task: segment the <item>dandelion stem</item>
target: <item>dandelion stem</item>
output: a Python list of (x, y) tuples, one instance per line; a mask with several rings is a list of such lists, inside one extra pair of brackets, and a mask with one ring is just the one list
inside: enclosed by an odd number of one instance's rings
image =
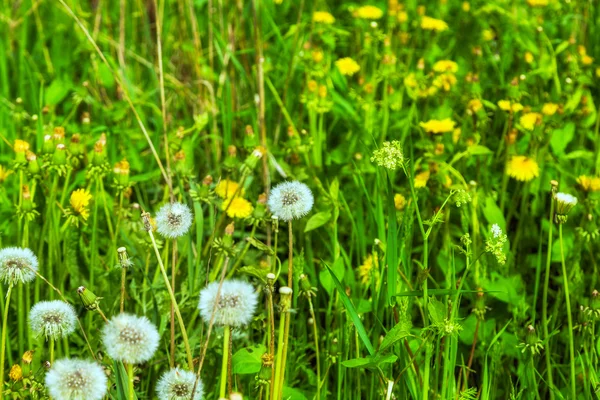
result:
[(321, 379), (320, 363), (319, 342), (317, 324), (317, 319), (316, 319), (311, 295), (309, 295), (308, 298), (310, 314), (313, 321), (313, 332), (315, 347), (316, 358), (317, 380), (317, 389), (316, 400), (320, 400), (320, 392), (319, 383)]
[(128, 363), (126, 367), (127, 368), (128, 380), (128, 399), (130, 400), (135, 400), (134, 383), (133, 365), (132, 363)]
[(293, 289), (293, 238), (292, 221), (291, 219), (288, 223), (289, 244), (288, 263), (288, 287)]
[(226, 398), (227, 377), (229, 354), (230, 330), (230, 326), (226, 325), (224, 326), (223, 349), (223, 353), (221, 374), (220, 389), (220, 398)]
[(122, 267), (121, 280), (121, 288), (120, 307), (120, 312), (123, 313), (124, 311), (124, 306), (125, 294), (126, 288), (125, 290), (126, 274), (126, 268)]
[(550, 276), (550, 269), (552, 257), (553, 228), (554, 224), (554, 201), (551, 200), (550, 211), (550, 223), (548, 237), (548, 241), (546, 265), (542, 304), (542, 323), (545, 345), (546, 346), (545, 353), (547, 380), (549, 391), (549, 399), (554, 400), (552, 365), (548, 325), (548, 319), (547, 315), (548, 305), (548, 292)]
[(277, 351), (275, 373), (273, 376), (271, 385), (272, 389), (271, 400), (277, 400), (280, 398), (279, 393), (279, 388), (281, 381), (282, 383), (281, 377), (284, 368), (283, 363), (284, 340), (285, 320), (286, 320), (283, 315), (280, 319), (278, 341), (278, 346)]
[(54, 352), (55, 342), (53, 338), (49, 338), (49, 357), (50, 365), (53, 365), (54, 361)]
[(2, 321), (2, 328), (0, 350), (0, 392), (3, 392), (4, 384), (4, 373), (5, 359), (6, 349), (7, 327), (7, 323), (9, 308), (11, 294), (13, 285), (11, 284), (8, 288), (6, 295), (6, 299)]
[(163, 278), (171, 299), (178, 320), (184, 343), (186, 350), (188, 361), (188, 366), (190, 370), (193, 370), (193, 361), (191, 349), (189, 343), (187, 332), (176, 300), (168, 277), (166, 273), (164, 265), (157, 245), (152, 230), (147, 230), (150, 237), (159, 265)]
[(576, 384), (575, 361), (573, 330), (573, 324), (572, 320), (570, 298), (568, 282), (568, 277), (566, 267), (563, 242), (562, 223), (559, 223), (559, 236), (561, 259), (565, 293), (565, 299), (568, 323), (569, 346), (570, 360), (570, 382), (572, 399), (576, 399)]

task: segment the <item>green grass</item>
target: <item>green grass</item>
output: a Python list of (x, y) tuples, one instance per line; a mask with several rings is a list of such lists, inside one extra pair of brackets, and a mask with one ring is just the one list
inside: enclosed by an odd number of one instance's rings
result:
[[(110, 383), (105, 399), (156, 399), (156, 381), (173, 365), (200, 373), (207, 400), (238, 391), (247, 399), (597, 399), (599, 343), (595, 330), (600, 314), (597, 256), (600, 179), (599, 45), (600, 8), (592, 1), (549, 1), (547, 6), (533, 6), (534, 0), (361, 2), (267, 0), (3, 1), (0, 9), (0, 247), (28, 247), (39, 257), (39, 276), (30, 284), (2, 285), (0, 296), (5, 342), (3, 399), (49, 398), (44, 382), (50, 358), (93, 358), (105, 368)], [(259, 294), (258, 306), (248, 327), (230, 330), (204, 321), (197, 307), (199, 292), (210, 282), (233, 278), (249, 281)], [(149, 318), (161, 334), (159, 348), (149, 362), (132, 367), (108, 357), (100, 330), (120, 310)], [(35, 302), (60, 298), (75, 305), (80, 321), (74, 334), (50, 343), (30, 332), (28, 314)], [(310, 214), (291, 223), (273, 220), (264, 203), (272, 187), (285, 180), (298, 180), (309, 185), (316, 201)], [(144, 212), (153, 217), (163, 204), (176, 201), (189, 205), (194, 215), (190, 231), (175, 241), (145, 230)], [(251, 202), (254, 211), (246, 218), (233, 217), (215, 188), (226, 179), (242, 186), (235, 194)], [(385, 141), (398, 141), (404, 157), (391, 159), (395, 170), (378, 165)], [(579, 203), (564, 217), (553, 198), (558, 191), (576, 195)], [(81, 216), (71, 199), (78, 188), (92, 195)], [(384, 12), (375, 20), (359, 18), (358, 8), (369, 3)], [(83, 286), (98, 297), (99, 309), (83, 303), (76, 289)], [(438, 32), (424, 28), (423, 15), (442, 20), (449, 27)], [(346, 75), (336, 60), (352, 57), (361, 69)], [(336, 18), (332, 25), (312, 18), (315, 11), (326, 11)], [(124, 270), (117, 248), (125, 247), (132, 265)], [(37, 159), (19, 150), (16, 140), (26, 141)], [(278, 290), (291, 282), (293, 293), (289, 302)], [(34, 350), (32, 363), (21, 359), (27, 350)], [(516, 165), (514, 156), (527, 156), (525, 163)]]

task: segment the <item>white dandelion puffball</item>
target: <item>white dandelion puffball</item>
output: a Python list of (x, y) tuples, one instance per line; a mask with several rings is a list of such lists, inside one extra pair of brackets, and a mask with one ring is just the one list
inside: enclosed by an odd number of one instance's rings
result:
[(32, 307), (29, 316), (29, 320), (32, 331), (39, 336), (43, 336), (47, 339), (57, 339), (71, 334), (76, 328), (77, 317), (74, 308), (69, 304), (59, 299), (54, 301), (43, 301), (39, 302)]
[(574, 206), (578, 204), (578, 199), (574, 196), (570, 194), (560, 192), (555, 195), (556, 214), (561, 215), (567, 215)]
[(56, 361), (48, 372), (45, 377), (45, 383), (51, 398), (57, 400), (102, 400), (107, 391), (107, 377), (102, 367), (95, 362), (76, 359), (61, 359)]
[(163, 374), (158, 382), (156, 389), (158, 398), (160, 400), (201, 400), (203, 396), (203, 385), (201, 380), (199, 378), (193, 397), (191, 397), (196, 379), (196, 375), (192, 372), (183, 370), (178, 368), (173, 368)]
[(9, 247), (0, 250), (0, 278), (5, 284), (14, 285), (18, 283), (25, 283), (30, 282), (35, 278), (38, 267), (38, 260), (34, 253), (28, 248)]
[(104, 327), (102, 333), (104, 346), (108, 355), (115, 360), (130, 364), (138, 364), (143, 363), (151, 359), (158, 347), (160, 337), (157, 328), (145, 317), (140, 317), (133, 315), (123, 313), (113, 317)]
[(163, 205), (156, 215), (155, 221), (157, 225), (157, 229), (160, 234), (168, 238), (177, 238), (186, 234), (191, 226), (193, 217), (192, 213), (189, 207), (182, 203), (177, 202), (173, 203), (170, 203)]
[(214, 321), (215, 325), (225, 326), (240, 327), (247, 324), (252, 320), (258, 301), (258, 295), (252, 285), (246, 282), (238, 280), (225, 280), (222, 285), (219, 297), (217, 302), (217, 294), (219, 290), (219, 282), (212, 282), (200, 292), (199, 304), (198, 306), (201, 316), (209, 324), (214, 309), (215, 316)]
[(273, 215), (284, 221), (289, 221), (301, 218), (308, 214), (312, 208), (314, 203), (314, 199), (311, 191), (307, 185), (298, 181), (282, 182), (274, 187), (270, 193), (268, 201), (268, 206)]

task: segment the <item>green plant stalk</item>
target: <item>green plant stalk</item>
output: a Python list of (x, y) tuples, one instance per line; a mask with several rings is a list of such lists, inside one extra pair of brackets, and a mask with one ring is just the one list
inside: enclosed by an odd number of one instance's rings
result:
[(576, 399), (576, 384), (575, 361), (573, 330), (573, 326), (568, 281), (564, 252), (562, 228), (563, 223), (559, 223), (559, 237), (562, 269), (564, 282), (565, 296), (565, 300), (567, 311), (569, 341), (570, 365), (570, 381), (572, 399)]
[(308, 298), (310, 314), (313, 321), (313, 332), (315, 348), (316, 357), (317, 379), (317, 390), (316, 399), (320, 400), (320, 385), (321, 377), (320, 360), (319, 345), (319, 341), (317, 325), (317, 319), (316, 319), (313, 305), (311, 296), (309, 294)]
[(123, 313), (124, 311), (124, 305), (126, 289), (125, 283), (126, 281), (126, 269), (125, 267), (121, 267), (122, 271), (121, 276), (121, 283), (120, 304), (120, 312)]
[(54, 361), (54, 357), (55, 341), (53, 338), (50, 338), (49, 341), (49, 357), (50, 365), (53, 365)]
[(220, 386), (220, 398), (226, 398), (227, 377), (228, 373), (229, 354), (230, 350), (229, 348), (230, 336), (230, 326), (226, 325), (224, 327), (223, 348), (222, 367), (221, 371)]
[(126, 366), (128, 377), (128, 399), (130, 400), (135, 400), (134, 383), (133, 364), (129, 363)]
[(548, 246), (546, 264), (543, 293), (542, 316), (542, 323), (545, 345), (545, 355), (547, 375), (546, 377), (549, 389), (549, 396), (550, 400), (554, 400), (552, 364), (548, 325), (547, 308), (548, 310), (548, 295), (550, 275), (550, 270), (552, 254), (553, 231), (554, 219), (554, 201), (551, 201), (549, 222), (550, 222), (548, 238)]
[(8, 288), (6, 295), (6, 299), (2, 321), (2, 328), (0, 350), (0, 392), (3, 391), (4, 385), (4, 375), (5, 359), (6, 349), (7, 327), (7, 322), (9, 309), (10, 299), (12, 291), (12, 283)]
[(180, 311), (167, 275), (165, 269), (160, 253), (157, 246), (156, 241), (151, 230), (148, 233), (151, 239), (152, 244), (155, 252), (164, 281), (166, 287), (169, 293), (172, 304), (173, 304), (178, 321), (186, 350), (188, 362), (188, 366), (189, 370), (193, 370), (193, 361), (191, 349), (189, 343), (187, 332)]
[(275, 361), (275, 372), (272, 377), (271, 388), (271, 400), (279, 400), (279, 387), (281, 380), (280, 376), (284, 368), (283, 363), (284, 332), (285, 328), (285, 319), (282, 315), (280, 318), (278, 338), (277, 347), (277, 355)]

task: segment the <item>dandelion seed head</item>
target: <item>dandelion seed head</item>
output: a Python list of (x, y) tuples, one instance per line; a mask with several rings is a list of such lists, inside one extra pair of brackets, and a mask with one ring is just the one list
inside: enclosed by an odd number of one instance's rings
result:
[(76, 359), (62, 359), (56, 361), (46, 375), (45, 379), (45, 383), (51, 398), (58, 400), (101, 400), (105, 395), (107, 391), (107, 378), (101, 366), (94, 362)]
[(559, 218), (562, 223), (566, 222), (566, 217), (573, 207), (578, 204), (578, 199), (574, 196), (570, 194), (560, 192), (555, 194), (554, 198), (556, 210), (556, 215), (560, 217), (565, 217), (563, 218)]
[(173, 203), (168, 203), (161, 207), (156, 216), (157, 231), (162, 235), (168, 238), (177, 238), (187, 233), (192, 223), (193, 216), (191, 211), (187, 205), (177, 202)]
[(34, 253), (28, 248), (9, 247), (0, 250), (0, 280), (6, 284), (13, 285), (30, 282), (35, 278), (38, 267), (38, 260)]
[(140, 317), (123, 313), (112, 318), (104, 327), (102, 333), (104, 345), (109, 356), (115, 360), (133, 364), (138, 364), (143, 363), (151, 359), (158, 347), (160, 337), (156, 327), (145, 317)]
[(30, 327), (35, 334), (39, 336), (43, 336), (47, 339), (57, 339), (71, 334), (76, 328), (77, 317), (74, 309), (70, 304), (60, 300), (53, 301), (43, 301), (39, 302), (32, 307), (29, 316)]
[(314, 202), (313, 194), (306, 184), (297, 181), (283, 182), (274, 187), (271, 192), (268, 201), (268, 206), (273, 215), (284, 221), (289, 221), (301, 218), (309, 213), (313, 206)]
[(215, 312), (214, 322), (216, 325), (238, 327), (246, 325), (252, 320), (258, 301), (258, 295), (252, 285), (246, 282), (238, 280), (225, 280), (222, 285), (219, 297), (217, 298), (217, 294), (219, 290), (219, 282), (213, 282), (201, 291), (198, 306), (201, 316), (209, 324), (214, 308)]
[(187, 371), (177, 368), (173, 368), (162, 375), (156, 387), (157, 395), (159, 400), (201, 400), (203, 397), (203, 385), (201, 380), (198, 380), (193, 398), (191, 396), (195, 384), (196, 376), (193, 372)]

